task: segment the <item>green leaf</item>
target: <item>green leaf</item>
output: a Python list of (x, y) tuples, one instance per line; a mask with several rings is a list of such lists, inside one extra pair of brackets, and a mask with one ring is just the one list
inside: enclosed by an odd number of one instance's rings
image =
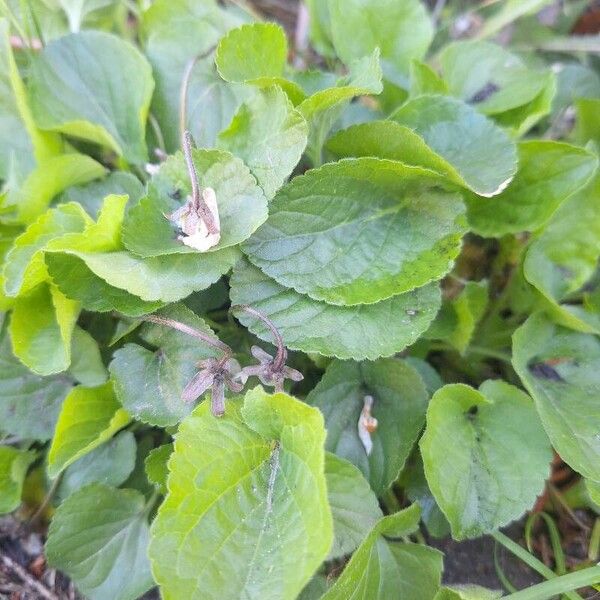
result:
[(553, 445), (564, 460), (585, 477), (600, 483), (600, 441), (597, 434), (600, 426), (600, 416), (597, 410), (597, 401), (600, 385), (598, 375), (600, 360), (600, 341), (596, 336), (571, 331), (555, 324), (542, 314), (536, 312), (513, 334), (513, 365), (523, 383), (534, 399), (539, 416)]
[(437, 74), (435, 70), (426, 63), (416, 60), (412, 60), (410, 67), (410, 97), (414, 97), (426, 94), (438, 94), (445, 95), (449, 93), (448, 86), (446, 82)]
[(69, 24), (70, 31), (79, 31), (85, 19), (88, 14), (115, 4), (115, 0), (58, 0), (58, 2), (66, 14)]
[(596, 177), (589, 186), (570, 198), (558, 210), (544, 231), (531, 244), (524, 259), (523, 268), (525, 277), (543, 296), (548, 302), (550, 312), (565, 325), (584, 331), (600, 332), (600, 322), (578, 305), (562, 304), (573, 293), (579, 290), (595, 273), (600, 252), (600, 177)]
[(219, 134), (219, 146), (242, 158), (265, 192), (267, 198), (272, 198), (277, 190), (281, 187), (299, 161), (307, 143), (308, 127), (302, 115), (294, 108), (284, 92), (279, 87), (271, 87), (260, 91), (255, 96), (244, 103), (235, 116), (228, 128)]
[(410, 501), (418, 503), (421, 509), (421, 519), (430, 535), (436, 538), (447, 538), (450, 534), (450, 526), (446, 518), (437, 504), (430, 489), (425, 476), (423, 462), (419, 452), (415, 452), (407, 465), (403, 471), (400, 478), (399, 483), (404, 489), (406, 496)]
[(97, 341), (85, 330), (75, 325), (72, 336), (71, 359), (71, 363), (69, 368), (69, 372), (71, 376), (83, 385), (87, 387), (93, 387), (101, 385), (107, 381), (108, 377), (108, 373), (103, 361)]
[[(359, 468), (377, 495), (381, 495), (397, 478), (405, 463), (424, 424), (428, 395), (419, 374), (407, 364), (397, 359), (391, 358), (363, 363), (332, 361), (322, 379), (306, 398), (306, 402), (319, 408), (324, 414), (327, 431), (326, 449), (349, 461)], [(378, 420), (376, 430), (370, 434), (372, 448), (368, 450), (359, 434), (359, 423), (367, 394), (373, 397), (372, 415)]]
[(131, 417), (120, 406), (115, 396), (112, 382), (100, 386), (91, 388), (80, 386), (74, 388), (65, 399), (61, 410), (48, 456), (48, 474), (51, 478), (55, 478), (67, 467), (109, 439), (131, 421)]
[(57, 492), (58, 497), (64, 499), (90, 483), (99, 483), (116, 487), (124, 483), (133, 471), (136, 457), (136, 441), (134, 435), (129, 431), (121, 431), (104, 443), (90, 451), (64, 470)]
[(0, 430), (24, 439), (49, 440), (52, 436), (62, 403), (73, 384), (72, 380), (64, 375), (41, 377), (33, 373), (18, 361), (12, 352), (9, 338), (5, 330), (0, 337)]
[(464, 208), (459, 194), (441, 191), (438, 176), (430, 171), (391, 161), (369, 158), (360, 158), (331, 163), (296, 178), (281, 190), (271, 203), (269, 219), (242, 247), (252, 262), (279, 283), (318, 300), (341, 305), (370, 304), (412, 290), (442, 276), (450, 270), (460, 248), (464, 225)]
[(380, 48), (384, 77), (402, 88), (407, 88), (408, 76), (411, 60), (423, 58), (433, 38), (433, 26), (424, 6), (419, 0), (406, 0), (402, 2), (371, 0), (328, 0), (333, 44), (338, 56), (347, 64), (353, 60), (372, 53), (375, 48)]
[(80, 205), (69, 203), (47, 211), (30, 225), (15, 241), (7, 256), (3, 271), (4, 279), (4, 292), (9, 296), (14, 297), (30, 290), (48, 278), (44, 262), (43, 251), (51, 240), (58, 238), (67, 233), (83, 232), (87, 225), (92, 223)]
[(144, 187), (136, 177), (130, 173), (119, 171), (112, 171), (103, 179), (79, 186), (73, 186), (64, 191), (59, 197), (59, 201), (63, 203), (72, 202), (79, 203), (91, 217), (96, 218), (101, 209), (105, 198), (109, 195), (127, 195), (129, 198), (129, 205), (133, 206), (145, 195), (145, 191)]
[(157, 486), (161, 493), (166, 494), (167, 490), (168, 467), (167, 463), (173, 451), (173, 443), (168, 443), (153, 449), (148, 455), (145, 460), (145, 469), (148, 480)]
[(359, 470), (349, 462), (331, 453), (327, 453), (325, 459), (325, 474), (327, 483), (328, 499), (332, 513), (334, 533), (334, 540), (328, 556), (328, 560), (339, 558), (354, 551), (367, 535), (378, 520), (383, 516), (375, 495)]
[(297, 104), (303, 100), (305, 95), (301, 88), (295, 83), (284, 78), (283, 74), (286, 63), (288, 52), (287, 40), (285, 32), (282, 27), (274, 23), (253, 23), (243, 25), (227, 33), (220, 41), (217, 47), (215, 58), (216, 65), (219, 73), (224, 80), (235, 83), (250, 83), (262, 88), (277, 84), (287, 93), (291, 101)]
[[(413, 343), (429, 326), (439, 309), (441, 301), (439, 287), (434, 283), (408, 293), (399, 295), (375, 304), (355, 306), (336, 306), (314, 300), (282, 286), (245, 261), (239, 261), (231, 277), (231, 299), (233, 304), (248, 304), (259, 310), (273, 321), (289, 348), (340, 358), (369, 359), (392, 355)], [(261, 321), (244, 313), (239, 315), (240, 321), (261, 339), (272, 342), (272, 334)]]
[(327, 554), (332, 542), (332, 521), (327, 499), (323, 445), (325, 434), (322, 417), (318, 411), (282, 393), (269, 396), (259, 387), (246, 394), (243, 408), (237, 401), (229, 401), (223, 418), (215, 420), (206, 403), (199, 406), (181, 425), (175, 441), (175, 450), (169, 462), (168, 494), (153, 524), (150, 551), (154, 575), (160, 586), (164, 598), (182, 600), (200, 595), (205, 599), (221, 598), (224, 588), (229, 596), (284, 600), (296, 598)]
[(424, 336), (429, 339), (440, 339), (446, 341), (461, 353), (465, 352), (468, 347), (479, 320), (483, 317), (488, 303), (488, 297), (487, 282), (468, 281), (458, 295), (454, 298), (444, 301), (440, 312), (430, 328)]
[(429, 147), (448, 163), (445, 172), (452, 173), (452, 180), (483, 196), (489, 197), (499, 194), (511, 181), (517, 171), (517, 155), (515, 145), (502, 130), (472, 107), (460, 101), (444, 96), (421, 96), (407, 102), (391, 115), (391, 119), (412, 129), (421, 136)]
[[(83, 306), (91, 310), (106, 311), (115, 308), (127, 314), (143, 314), (164, 303), (177, 301), (196, 291), (206, 289), (231, 269), (240, 254), (233, 248), (226, 248), (220, 251), (201, 254), (176, 254), (144, 259), (123, 251), (99, 253), (92, 253), (69, 250), (47, 253), (45, 258), (50, 274), (67, 296), (82, 302)], [(143, 299), (144, 303), (132, 302), (133, 307), (127, 310), (128, 296), (113, 305), (112, 288), (117, 288), (116, 298), (122, 297), (121, 290)], [(98, 297), (99, 292), (108, 297)]]
[[(212, 187), (215, 191), (218, 207), (221, 231), (221, 238), (218, 244), (204, 255), (210, 264), (211, 259), (209, 255), (240, 243), (249, 237), (267, 218), (267, 199), (246, 165), (238, 158), (223, 150), (193, 150), (193, 159), (202, 187)], [(145, 258), (173, 254), (191, 254), (198, 259), (198, 251), (185, 245), (178, 240), (175, 226), (164, 216), (181, 207), (187, 196), (191, 194), (191, 184), (183, 155), (179, 153), (166, 160), (149, 184), (148, 195), (143, 198), (128, 212), (123, 225), (123, 243), (131, 252)]]
[(128, 161), (139, 165), (148, 159), (145, 143), (145, 124), (154, 85), (150, 66), (144, 57), (133, 45), (110, 34), (97, 31), (86, 31), (68, 35), (50, 43), (35, 58), (31, 66), (29, 82), (29, 97), (37, 125), (43, 129), (56, 131), (104, 145), (121, 155)]
[[(193, 406), (184, 402), (181, 397), (184, 388), (198, 370), (197, 363), (205, 358), (222, 356), (219, 352), (195, 338), (165, 326), (145, 323), (140, 332), (141, 339), (157, 349), (152, 351), (135, 344), (127, 344), (115, 352), (109, 368), (114, 383), (116, 395), (120, 402), (133, 417), (153, 425), (164, 426), (176, 424), (192, 410)], [(165, 309), (159, 314), (176, 320), (212, 336), (215, 336), (204, 321), (182, 305), (176, 305)]]
[(82, 154), (70, 153), (50, 158), (39, 164), (25, 180), (20, 190), (13, 195), (17, 204), (17, 219), (21, 222), (26, 224), (40, 216), (49, 206), (53, 198), (70, 186), (83, 184), (105, 175), (106, 169), (100, 164), (91, 158)]
[(23, 483), (29, 466), (36, 457), (36, 453), (32, 451), (24, 451), (11, 447), (0, 447), (0, 514), (9, 513), (16, 509), (20, 505)]
[(578, 141), (583, 144), (591, 140), (600, 143), (600, 120), (598, 113), (600, 106), (600, 99), (594, 98), (578, 98), (575, 103), (576, 111), (577, 115), (576, 120), (575, 136)]
[(488, 115), (495, 115), (524, 105), (532, 101), (543, 89), (546, 84), (547, 72), (537, 72), (528, 68), (519, 57), (506, 50), (502, 46), (488, 42), (471, 40), (454, 42), (445, 47), (439, 57), (444, 79), (448, 85), (451, 94), (471, 104), (479, 111)]
[(13, 183), (19, 184), (34, 167), (36, 162), (43, 160), (60, 152), (62, 144), (60, 139), (54, 134), (39, 131), (35, 125), (26, 98), (25, 89), (14, 58), (10, 43), (10, 28), (6, 19), (0, 19), (0, 179)]
[(581, 148), (560, 142), (545, 140), (520, 142), (518, 146), (519, 156), (519, 170), (507, 189), (491, 201), (471, 194), (466, 196), (468, 221), (472, 229), (480, 235), (498, 237), (510, 233), (525, 231), (534, 231), (546, 224), (556, 210), (564, 201), (589, 182), (598, 165), (598, 158), (590, 152)]
[(503, 595), (501, 591), (490, 590), (476, 585), (459, 585), (461, 586), (444, 587), (439, 590), (434, 599), (435, 600), (496, 600), (502, 597)]
[(80, 310), (79, 303), (66, 297), (53, 285), (43, 283), (18, 298), (14, 305), (9, 328), (14, 353), (30, 370), (40, 375), (49, 375), (65, 371), (71, 363), (71, 351), (72, 335)]
[(153, 585), (147, 553), (149, 531), (143, 497), (138, 491), (117, 489), (101, 484), (92, 484), (73, 494), (59, 506), (50, 525), (46, 547), (46, 555), (50, 564), (66, 573), (74, 582), (82, 593), (91, 600), (135, 600)]
[(392, 541), (388, 537), (398, 538), (409, 534), (417, 529), (419, 517), (419, 505), (413, 505), (398, 513), (384, 517), (378, 522), (347, 564), (333, 587), (323, 596), (323, 600), (384, 600), (395, 597), (400, 597), (404, 600), (432, 600), (439, 588), (442, 568), (442, 553), (432, 548), (417, 544)]
[(306, 4), (310, 17), (310, 25), (309, 32), (310, 40), (317, 53), (323, 56), (330, 58), (336, 57), (332, 44), (331, 37), (331, 21), (328, 2), (320, 0), (307, 0)]
[(464, 384), (449, 384), (437, 391), (431, 400), (427, 413), (427, 426), (420, 445), (427, 481), (438, 504), (450, 523), (453, 537), (458, 540), (477, 536), (494, 531), (519, 517), (532, 506), (548, 475), (553, 452), (529, 397), (519, 389), (501, 380), (487, 380), (476, 390)]
[(152, 65), (156, 86), (152, 102), (152, 111), (160, 127), (168, 153), (181, 148), (180, 103), (180, 90), (185, 71), (191, 61), (200, 56), (207, 56), (197, 60), (189, 79), (188, 93), (186, 97), (187, 109), (183, 125), (188, 129), (199, 146), (208, 147), (214, 146), (217, 134), (228, 125), (243, 100), (249, 97), (251, 91), (247, 86), (225, 82), (217, 73), (211, 48), (215, 47), (221, 36), (228, 30), (241, 24), (240, 19), (219, 7), (213, 0), (156, 0), (142, 15), (146, 54)]
[(379, 50), (375, 49), (372, 54), (352, 62), (349, 66), (349, 72), (347, 76), (338, 80), (336, 86), (317, 91), (301, 103), (298, 108), (310, 126), (307, 154), (315, 166), (321, 165), (322, 159), (322, 149), (326, 138), (334, 124), (340, 117), (352, 98), (363, 95), (379, 94), (382, 90), (382, 73), (379, 58)]

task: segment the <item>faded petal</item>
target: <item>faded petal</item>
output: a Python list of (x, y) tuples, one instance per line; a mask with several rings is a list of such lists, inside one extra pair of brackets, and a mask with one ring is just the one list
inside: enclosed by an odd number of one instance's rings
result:
[(182, 393), (182, 400), (185, 402), (192, 402), (202, 395), (213, 383), (214, 375), (210, 370), (204, 369), (195, 374), (188, 384), (185, 387)]
[(214, 378), (211, 395), (211, 411), (214, 416), (221, 417), (225, 411), (225, 391), (224, 380), (222, 376), (217, 376)]

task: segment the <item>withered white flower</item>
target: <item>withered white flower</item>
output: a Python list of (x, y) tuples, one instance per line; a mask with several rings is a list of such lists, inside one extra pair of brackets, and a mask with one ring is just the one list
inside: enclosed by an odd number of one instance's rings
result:
[(363, 402), (363, 407), (360, 414), (358, 422), (358, 435), (368, 457), (372, 453), (373, 445), (371, 434), (376, 431), (378, 424), (377, 419), (371, 415), (371, 412), (374, 400), (372, 396), (366, 395)]
[(199, 251), (204, 252), (217, 245), (220, 240), (220, 220), (218, 210), (217, 200), (215, 192), (212, 188), (208, 187), (201, 190), (201, 195), (206, 207), (212, 216), (214, 225), (215, 233), (210, 233), (205, 221), (195, 205), (193, 198), (189, 198), (183, 206), (172, 213), (168, 216), (169, 220), (175, 224), (181, 230), (182, 234), (178, 236), (178, 240), (186, 245)]

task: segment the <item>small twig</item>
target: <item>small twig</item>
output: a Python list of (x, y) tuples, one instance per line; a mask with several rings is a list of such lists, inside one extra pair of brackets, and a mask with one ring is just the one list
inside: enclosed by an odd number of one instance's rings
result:
[(152, 314), (140, 317), (141, 320), (169, 327), (201, 340), (212, 347), (221, 351), (229, 358), (233, 355), (233, 350), (226, 344), (217, 338), (213, 338), (202, 332), (192, 327), (173, 319)]
[(59, 598), (33, 577), (19, 564), (3, 553), (0, 553), (0, 560), (4, 563), (6, 567), (12, 571), (28, 586), (37, 592), (39, 595), (47, 600), (59, 600)]
[(184, 140), (183, 149), (187, 167), (192, 187), (192, 198), (194, 210), (200, 217), (206, 226), (207, 232), (214, 235), (219, 233), (219, 228), (215, 222), (214, 216), (204, 200), (198, 179), (197, 173), (193, 163), (192, 152), (192, 140), (190, 132), (186, 130), (184, 133)]
[(270, 330), (275, 340), (277, 348), (277, 352), (273, 364), (273, 370), (280, 371), (283, 367), (287, 359), (287, 352), (281, 335), (272, 321), (259, 311), (247, 305), (233, 305), (230, 310), (241, 310), (261, 320)]

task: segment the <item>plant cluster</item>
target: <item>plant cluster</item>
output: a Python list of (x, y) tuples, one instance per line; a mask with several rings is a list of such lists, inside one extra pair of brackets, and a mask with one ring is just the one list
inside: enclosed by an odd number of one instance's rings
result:
[[(532, 508), (544, 488), (554, 451), (582, 477), (577, 485), (590, 506), (600, 509), (600, 177), (597, 173), (600, 136), (600, 82), (592, 60), (572, 57), (568, 43), (533, 14), (548, 2), (502, 2), (470, 39), (452, 41), (419, 0), (310, 0), (310, 39), (318, 57), (297, 50), (292, 68), (285, 31), (235, 4), (207, 0), (156, 0), (152, 3), (103, 0), (2, 0), (0, 27), (0, 310), (0, 512), (33, 509), (46, 494), (43, 517), (50, 517), (46, 556), (91, 600), (134, 600), (157, 584), (164, 599), (201, 598), (443, 600), (496, 598), (501, 593), (477, 587), (442, 587), (443, 555), (425, 543), (424, 535), (460, 540), (493, 534)], [(544, 598), (600, 581), (598, 566), (533, 587), (527, 598)], [(516, 19), (512, 51), (488, 40)]]

